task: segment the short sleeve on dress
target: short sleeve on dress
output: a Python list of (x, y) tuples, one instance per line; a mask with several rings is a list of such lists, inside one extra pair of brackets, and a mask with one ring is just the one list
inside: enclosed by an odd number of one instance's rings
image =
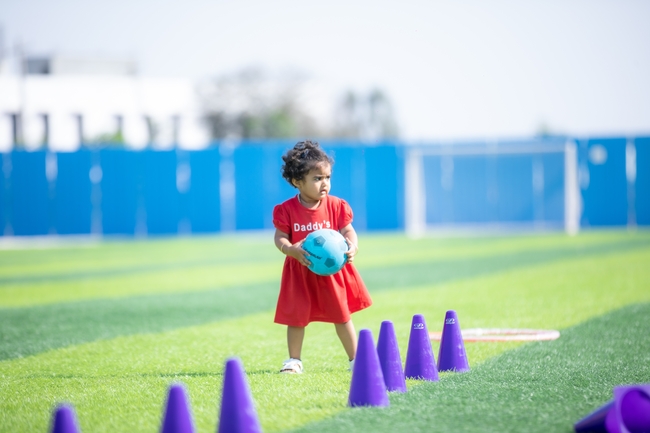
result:
[(350, 206), (345, 200), (341, 200), (341, 208), (339, 214), (339, 218), (338, 225), (339, 229), (345, 227), (353, 221), (353, 212)]
[(283, 232), (289, 234), (290, 232), (290, 228), (289, 217), (286, 209), (281, 205), (276, 205), (273, 210), (273, 223), (274, 227)]

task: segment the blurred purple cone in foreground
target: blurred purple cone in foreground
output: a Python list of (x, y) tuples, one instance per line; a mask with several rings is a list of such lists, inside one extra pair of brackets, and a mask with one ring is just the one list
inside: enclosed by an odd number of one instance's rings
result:
[(241, 362), (238, 358), (231, 358), (226, 361), (224, 372), (224, 376), (219, 423), (218, 428), (218, 433), (256, 433), (261, 432), (261, 428), (248, 384), (243, 366)]
[(164, 415), (161, 433), (194, 433), (194, 427), (188, 401), (184, 387), (180, 384), (172, 384), (169, 389), (167, 403)]
[(53, 423), (51, 433), (80, 433), (74, 410), (71, 406), (65, 405), (61, 405), (54, 411)]
[(574, 424), (574, 431), (578, 433), (641, 433), (650, 432), (650, 384), (640, 384), (615, 387), (613, 391), (614, 398)]

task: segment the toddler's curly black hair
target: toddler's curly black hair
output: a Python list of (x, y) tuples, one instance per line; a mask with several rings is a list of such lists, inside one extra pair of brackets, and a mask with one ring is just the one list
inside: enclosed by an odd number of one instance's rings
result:
[(291, 149), (286, 152), (282, 157), (284, 164), (281, 169), (283, 178), (293, 186), (292, 180), (302, 180), (308, 172), (321, 163), (328, 163), (331, 167), (334, 163), (333, 159), (322, 150), (317, 142), (308, 140), (299, 142)]

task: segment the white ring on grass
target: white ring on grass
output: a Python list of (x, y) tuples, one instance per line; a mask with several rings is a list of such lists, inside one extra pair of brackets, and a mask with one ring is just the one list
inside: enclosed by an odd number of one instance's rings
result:
[[(464, 342), (489, 342), (512, 341), (545, 341), (554, 340), (560, 337), (560, 332), (556, 330), (522, 329), (502, 328), (477, 328), (473, 329), (461, 330), (461, 332)], [(442, 332), (429, 332), (430, 340), (440, 341), (442, 336)]]

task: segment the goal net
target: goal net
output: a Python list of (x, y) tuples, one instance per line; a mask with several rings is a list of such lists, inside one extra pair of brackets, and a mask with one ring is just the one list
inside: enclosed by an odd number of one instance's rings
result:
[(431, 230), (453, 230), (564, 229), (567, 233), (574, 234), (578, 232), (581, 205), (578, 178), (577, 149), (574, 141), (546, 140), (531, 142), (410, 146), (405, 149), (405, 226), (408, 234), (417, 237)]

